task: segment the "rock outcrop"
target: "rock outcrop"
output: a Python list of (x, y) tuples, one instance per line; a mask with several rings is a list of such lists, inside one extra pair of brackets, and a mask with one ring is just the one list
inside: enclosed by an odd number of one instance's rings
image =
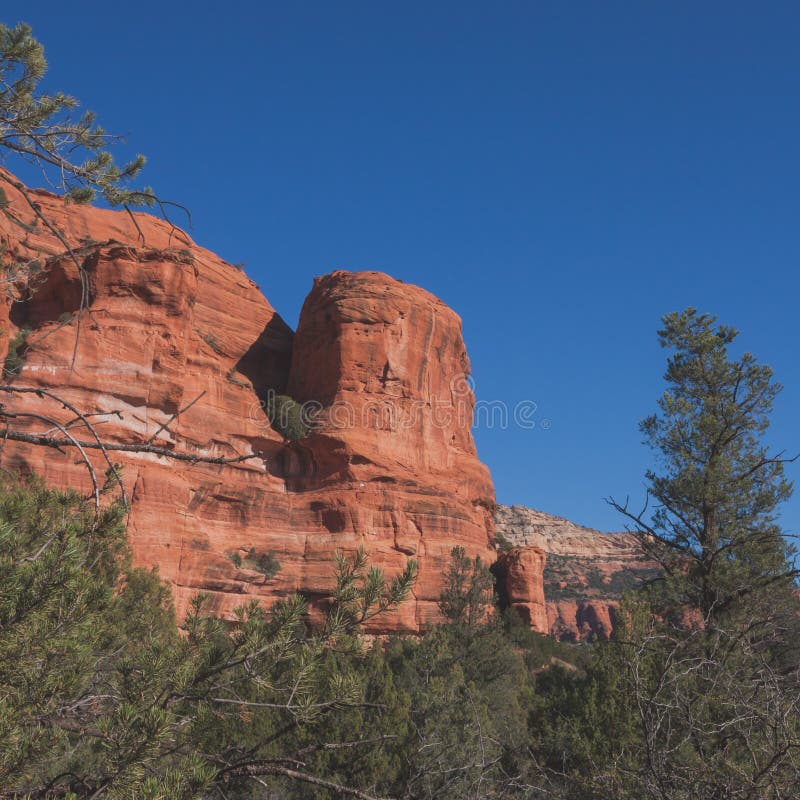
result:
[(543, 581), (547, 554), (533, 545), (513, 548), (499, 554), (494, 570), (501, 603), (514, 609), (524, 621), (530, 625), (532, 629), (540, 633), (548, 633), (550, 629)]
[[(577, 641), (591, 635), (606, 639), (614, 629), (617, 609), (623, 593), (659, 573), (659, 567), (644, 555), (635, 537), (628, 533), (603, 533), (527, 507), (498, 505), (495, 517), (497, 538), (501, 548), (511, 546), (510, 554), (502, 555), (501, 561), (517, 553), (532, 551), (531, 560), (538, 561), (544, 552), (546, 560), (541, 575), (546, 617), (530, 615), (532, 626), (541, 633), (550, 633), (560, 639)], [(508, 601), (512, 606), (527, 605), (529, 596), (539, 597), (539, 587), (518, 585), (523, 582), (519, 579), (507, 586)], [(531, 580), (536, 581), (536, 570), (527, 570)]]
[[(317, 280), (304, 306), (295, 335), (246, 276), (166, 222), (152, 217), (67, 204), (44, 191), (29, 195), (74, 250), (80, 269), (19, 193), (7, 189), (11, 217), (0, 214), (0, 243), (12, 262), (40, 258), (41, 272), (36, 292), (3, 305), (1, 353), (23, 327), (31, 328), (23, 365), (12, 385), (51, 391), (91, 417), (104, 441), (116, 444), (148, 443), (192, 456), (249, 459), (227, 464), (194, 463), (149, 453), (115, 452), (132, 505), (127, 528), (136, 564), (156, 566), (173, 587), (179, 615), (198, 591), (207, 592), (216, 611), (226, 614), (252, 596), (268, 602), (299, 590), (321, 608), (330, 594), (335, 553), (365, 546), (373, 563), (394, 575), (413, 557), (421, 567), (413, 597), (394, 614), (377, 619), (373, 631), (417, 631), (438, 618), (437, 602), (450, 549), (459, 544), (471, 555), (493, 560), (493, 489), (488, 470), (478, 460), (470, 433), (473, 398), (466, 381), (469, 366), (457, 315), (429, 293), (379, 273), (336, 273)], [(36, 471), (52, 484), (89, 488), (87, 472), (72, 448), (64, 453), (29, 443), (6, 441), (0, 457), (2, 467)], [(271, 391), (315, 403), (317, 423), (310, 436), (289, 443), (270, 426), (263, 404)], [(19, 412), (18, 429), (33, 432), (48, 428), (44, 416), (66, 426), (74, 415), (46, 394), (3, 396), (6, 410)], [(79, 440), (91, 439), (90, 432), (73, 423), (70, 432)], [(281, 563), (276, 575), (262, 567), (267, 555)], [(101, 460), (93, 450), (90, 457), (102, 473)]]
[[(491, 477), (477, 457), (470, 431), (474, 401), (467, 380), (470, 368), (457, 315), (430, 293), (376, 272), (336, 272), (315, 280), (294, 334), (250, 279), (164, 220), (65, 203), (47, 192), (6, 190), (8, 204), (0, 216), (0, 250), (13, 276), (14, 265), (34, 261), (34, 292), (17, 283), (0, 301), (0, 353), (29, 329), (21, 360), (3, 382), (39, 392), (0, 397), (18, 432), (65, 435), (45, 420), (54, 420), (79, 441), (91, 440), (92, 432), (76, 419), (71, 407), (87, 414), (104, 442), (117, 446), (146, 444), (182, 455), (179, 460), (151, 452), (112, 451), (132, 505), (127, 529), (136, 564), (156, 567), (172, 585), (179, 615), (197, 591), (208, 593), (212, 608), (225, 616), (252, 596), (269, 603), (298, 590), (307, 595), (316, 614), (330, 597), (335, 554), (365, 547), (372, 562), (392, 576), (416, 557), (421, 571), (411, 600), (374, 622), (372, 632), (418, 631), (439, 618), (437, 603), (451, 549), (457, 545), (488, 563), (495, 561), (494, 528), (504, 549), (495, 568), (503, 597), (538, 631), (573, 640), (610, 634), (620, 593), (655, 571), (629, 535), (599, 533), (524, 507), (495, 507)], [(73, 447), (61, 452), (31, 443), (7, 440), (0, 451), (0, 467), (40, 473), (51, 484), (89, 489), (89, 474)], [(286, 441), (264, 413), (271, 395), (286, 393), (315, 412), (312, 431), (297, 442)], [(103, 463), (97, 450), (86, 452), (102, 477)], [(192, 458), (237, 460), (214, 464)]]

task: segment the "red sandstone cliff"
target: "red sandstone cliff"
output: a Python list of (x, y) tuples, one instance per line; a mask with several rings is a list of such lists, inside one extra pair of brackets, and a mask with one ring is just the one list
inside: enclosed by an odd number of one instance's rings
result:
[[(497, 538), (514, 548), (500, 556), (500, 569), (509, 561), (509, 581), (506, 586), (507, 600), (530, 620), (534, 629), (567, 640), (578, 640), (593, 635), (607, 639), (615, 626), (617, 610), (622, 593), (658, 573), (658, 566), (644, 556), (635, 537), (627, 533), (604, 533), (577, 525), (567, 520), (525, 507), (498, 505), (495, 517)], [(543, 563), (542, 571), (529, 568), (523, 571), (518, 565), (527, 562)], [(540, 596), (546, 608), (543, 614), (539, 609)]]
[[(32, 329), (23, 366), (13, 385), (51, 390), (92, 417), (106, 441), (125, 444), (152, 440), (156, 446), (205, 457), (256, 456), (234, 465), (179, 462), (153, 453), (116, 453), (132, 503), (128, 531), (136, 563), (156, 566), (173, 586), (179, 614), (196, 591), (207, 591), (216, 610), (225, 615), (250, 596), (269, 600), (300, 590), (323, 605), (329, 592), (335, 551), (367, 547), (372, 561), (393, 575), (413, 556), (421, 563), (414, 597), (393, 616), (377, 619), (373, 631), (418, 630), (438, 618), (437, 601), (450, 551), (455, 544), (492, 562), (494, 492), (487, 469), (478, 461), (470, 432), (474, 399), (465, 380), (470, 370), (457, 315), (429, 293), (376, 272), (337, 272), (316, 280), (293, 333), (245, 274), (196, 244), (183, 232), (156, 218), (71, 205), (45, 192), (31, 192), (32, 199), (75, 251), (84, 278), (55, 235), (41, 224), (19, 194), (9, 190), (10, 205), (0, 217), (0, 245), (7, 263), (35, 258), (42, 265), (35, 292), (2, 299), (0, 353), (24, 325)], [(498, 535), (514, 546), (497, 564), (501, 592), (536, 630), (569, 639), (610, 634), (620, 592), (653, 571), (628, 536), (598, 533), (528, 508), (500, 506), (496, 518)], [(55, 485), (88, 487), (88, 475), (71, 450), (65, 453), (8, 440), (0, 452), (0, 466), (38, 472)], [(316, 429), (303, 440), (289, 444), (271, 427), (263, 409), (269, 391), (317, 403)], [(7, 411), (68, 421), (73, 415), (45, 396), (1, 397)], [(281, 565), (274, 577), (259, 569), (258, 558), (270, 553)], [(31, 416), (18, 419), (16, 428), (39, 432), (46, 426)], [(166, 430), (160, 427), (191, 404)], [(79, 315), (84, 291), (89, 307)]]
[[(421, 568), (414, 596), (392, 617), (376, 620), (377, 630), (417, 630), (436, 618), (442, 574), (453, 545), (491, 561), (493, 489), (488, 471), (477, 459), (470, 433), (473, 399), (464, 379), (469, 368), (457, 315), (427, 292), (378, 273), (336, 273), (317, 280), (305, 304), (295, 335), (245, 274), (192, 242), (184, 232), (148, 215), (123, 213), (67, 204), (43, 191), (31, 196), (75, 250), (85, 272), (89, 309), (79, 315), (83, 287), (77, 267), (17, 194), (9, 190), (10, 212), (20, 224), (0, 214), (0, 241), (10, 259), (40, 258), (43, 268), (39, 289), (29, 298), (3, 304), (1, 353), (23, 325), (32, 329), (23, 367), (13, 385), (51, 389), (80, 409), (93, 417), (106, 441), (135, 444), (156, 435), (154, 444), (197, 455), (233, 457), (254, 454), (258, 457), (232, 465), (191, 464), (147, 453), (116, 453), (132, 503), (128, 531), (136, 563), (157, 566), (173, 587), (179, 614), (196, 591), (208, 592), (216, 609), (224, 614), (253, 595), (268, 601), (298, 590), (323, 603), (330, 590), (334, 553), (366, 546), (372, 562), (394, 575), (414, 556)], [(55, 484), (88, 487), (86, 471), (73, 454), (8, 440), (0, 454), (2, 467), (34, 470)], [(261, 403), (270, 390), (282, 393), (288, 389), (297, 398), (320, 402), (319, 429), (292, 445), (271, 429)], [(2, 397), (6, 409), (67, 420), (72, 416), (46, 397)], [(254, 568), (256, 557), (269, 552), (280, 562), (281, 570), (270, 579)], [(157, 431), (174, 413), (196, 400), (167, 430)], [(31, 431), (47, 427), (29, 416), (19, 422)]]

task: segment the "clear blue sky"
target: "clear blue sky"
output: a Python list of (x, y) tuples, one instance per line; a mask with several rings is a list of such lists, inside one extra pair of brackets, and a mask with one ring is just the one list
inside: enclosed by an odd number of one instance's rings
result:
[[(149, 156), (147, 179), (163, 196), (187, 203), (194, 215), (193, 237), (234, 263), (240, 261), (292, 326), (313, 277), (335, 268), (380, 270), (433, 291), (461, 314), (479, 399), (511, 402), (532, 398), (550, 429), (476, 430), (479, 454), (491, 468), (500, 502), (523, 503), (605, 529), (619, 528), (620, 520), (601, 500), (607, 494), (642, 496), (643, 472), (652, 460), (637, 431), (637, 420), (655, 409), (665, 362), (655, 336), (661, 314), (692, 304), (742, 329), (741, 344), (773, 367), (785, 387), (775, 412), (771, 440), (793, 452), (800, 450), (800, 375), (797, 310), (800, 293), (800, 5), (788, 2), (338, 2), (110, 3), (6, 0), (0, 13), (4, 22), (28, 21), (46, 46), (51, 68), (47, 85), (74, 93), (110, 130), (129, 131), (133, 147)], [(786, 528), (800, 529), (800, 496), (784, 509)]]

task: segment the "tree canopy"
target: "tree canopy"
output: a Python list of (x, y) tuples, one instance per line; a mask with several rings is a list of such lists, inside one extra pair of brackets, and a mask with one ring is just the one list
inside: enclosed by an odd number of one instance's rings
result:
[(640, 427), (647, 443), (655, 450), (661, 471), (647, 471), (649, 508), (634, 514), (627, 504), (611, 503), (631, 521), (644, 547), (661, 561), (668, 574), (680, 576), (676, 584), (684, 590), (680, 600), (698, 608), (704, 616), (721, 613), (746, 595), (773, 584), (790, 585), (797, 573), (792, 561), (794, 553), (778, 523), (778, 507), (791, 496), (792, 486), (784, 475), (785, 453), (770, 454), (764, 439), (774, 401), (781, 389), (768, 366), (759, 364), (750, 352), (733, 359), (728, 352), (738, 334), (734, 328), (717, 324), (714, 317), (691, 308), (665, 316), (658, 336), (663, 347), (672, 350), (665, 375), (667, 388), (658, 402), (659, 411), (643, 420)]
[(736, 359), (729, 352), (738, 332), (691, 308), (665, 316), (659, 341), (671, 350), (657, 412), (641, 422), (641, 430), (657, 454), (658, 467), (647, 472), (648, 502), (638, 514), (627, 503), (610, 502), (628, 519), (644, 550), (661, 561), (663, 575), (624, 602), (615, 640), (601, 647), (588, 672), (576, 680), (556, 680), (539, 710), (542, 731), (537, 760), (551, 784), (570, 797), (658, 798), (662, 800), (774, 799), (794, 797), (800, 778), (800, 615), (793, 550), (779, 525), (778, 510), (793, 488), (783, 474), (784, 456), (770, 454), (764, 441), (773, 402), (780, 390), (769, 367), (759, 364), (749, 352)]

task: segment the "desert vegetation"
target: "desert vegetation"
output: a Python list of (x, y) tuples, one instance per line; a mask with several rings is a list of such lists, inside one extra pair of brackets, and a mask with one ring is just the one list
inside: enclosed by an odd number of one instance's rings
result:
[(312, 426), (302, 405), (288, 395), (270, 393), (266, 402), (266, 414), (273, 428), (289, 442), (295, 442), (306, 437), (310, 433)]

